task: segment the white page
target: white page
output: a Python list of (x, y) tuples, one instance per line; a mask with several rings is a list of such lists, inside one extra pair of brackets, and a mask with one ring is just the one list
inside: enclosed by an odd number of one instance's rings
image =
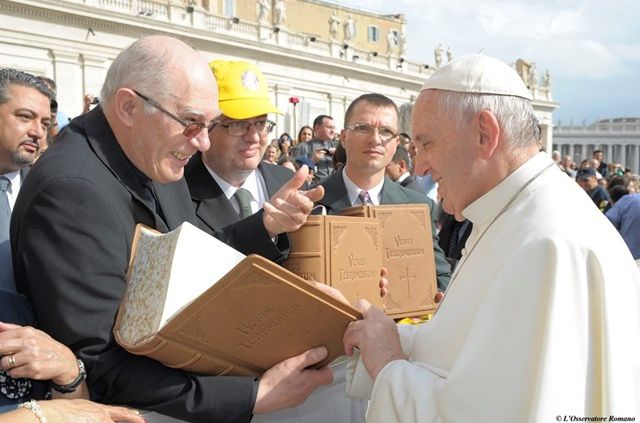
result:
[(246, 256), (224, 243), (189, 223), (185, 221), (181, 226), (181, 230), (171, 270), (171, 276), (164, 309), (160, 325), (160, 329), (182, 308), (194, 300), (212, 286), (241, 261)]

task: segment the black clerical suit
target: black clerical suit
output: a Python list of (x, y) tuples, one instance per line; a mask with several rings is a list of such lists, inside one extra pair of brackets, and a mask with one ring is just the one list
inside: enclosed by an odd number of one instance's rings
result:
[[(402, 181), (400, 183), (401, 186), (421, 193), (426, 195), (424, 188), (416, 179), (415, 175), (410, 175)], [(430, 203), (430, 206), (433, 210), (433, 204)]]
[[(381, 196), (380, 204), (428, 204), (431, 212), (431, 228), (433, 236), (434, 255), (435, 259), (437, 281), (439, 290), (444, 291), (448, 285), (451, 274), (450, 267), (446, 260), (443, 252), (438, 243), (438, 237), (435, 228), (435, 223), (434, 213), (435, 203), (424, 194), (418, 192), (401, 186), (385, 176)], [(348, 194), (347, 189), (344, 183), (343, 175), (344, 169), (334, 173), (319, 185), (323, 186), (325, 190), (325, 196), (317, 203), (325, 206), (328, 214), (339, 214), (345, 208), (352, 206)]]
[[(219, 232), (230, 225), (240, 221), (240, 216), (215, 180), (208, 171), (203, 163), (201, 153), (193, 156), (185, 169), (185, 178), (187, 182), (197, 217), (205, 229), (210, 233)], [(293, 172), (284, 167), (270, 164), (263, 161), (258, 166), (257, 171), (261, 173), (265, 183), (268, 199), (272, 196), (285, 184), (292, 178)], [(280, 237), (284, 239), (278, 241), (282, 248), (289, 250), (288, 237)]]
[[(85, 362), (92, 399), (104, 403), (123, 404), (151, 410), (192, 422), (250, 422), (258, 385), (253, 378), (200, 376), (169, 368), (152, 359), (129, 354), (115, 342), (112, 329), (119, 304), (124, 292), (131, 243), (136, 223), (142, 223), (163, 232), (174, 229), (186, 220), (198, 226), (185, 180), (168, 184), (150, 183), (130, 162), (117, 143), (100, 107), (73, 120), (43, 157), (36, 163), (22, 188), (13, 212), (11, 235), (16, 285), (32, 302), (41, 328), (71, 348)], [(246, 224), (228, 228), (222, 239), (245, 253), (255, 252), (275, 258), (275, 247), (263, 226), (261, 213), (244, 220)]]

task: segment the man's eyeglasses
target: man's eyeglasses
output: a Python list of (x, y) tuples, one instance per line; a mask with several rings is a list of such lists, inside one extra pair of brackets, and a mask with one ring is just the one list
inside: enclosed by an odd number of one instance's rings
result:
[(273, 129), (275, 127), (276, 123), (267, 119), (253, 122), (245, 121), (234, 121), (227, 123), (215, 122), (220, 126), (226, 128), (227, 134), (230, 136), (244, 136), (248, 132), (250, 127), (253, 125), (255, 129), (258, 134), (263, 135), (270, 133)]
[(388, 128), (382, 127), (375, 127), (371, 125), (367, 124), (356, 124), (352, 125), (345, 126), (345, 128), (351, 130), (357, 134), (363, 136), (367, 136), (373, 134), (374, 132), (378, 134), (381, 140), (386, 143), (396, 138), (399, 134), (395, 132)]
[(146, 102), (163, 113), (170, 117), (184, 127), (183, 135), (188, 138), (194, 138), (206, 127), (208, 132), (212, 130), (218, 122), (214, 121), (208, 124), (208, 125), (202, 122), (186, 122), (176, 116), (167, 110), (155, 101), (144, 95), (140, 93), (135, 90), (131, 90)]

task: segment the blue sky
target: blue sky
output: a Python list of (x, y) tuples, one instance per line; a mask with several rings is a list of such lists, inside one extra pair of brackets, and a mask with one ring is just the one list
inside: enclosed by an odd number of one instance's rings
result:
[[(536, 63), (539, 76), (547, 69), (551, 72), (554, 100), (561, 104), (554, 114), (554, 123), (560, 119), (564, 126), (572, 120), (574, 124), (590, 123), (600, 118), (640, 117), (640, 0), (539, 0), (535, 2), (519, 0), (485, 0), (481, 2), (470, 0), (367, 0), (365, 9), (379, 13), (404, 13), (406, 17), (408, 38), (407, 56), (410, 60), (425, 63), (433, 63), (433, 49), (439, 44), (451, 47), (455, 57), (482, 51), (510, 63), (519, 58)], [(353, 0), (336, 0), (335, 3), (360, 7), (365, 2)]]

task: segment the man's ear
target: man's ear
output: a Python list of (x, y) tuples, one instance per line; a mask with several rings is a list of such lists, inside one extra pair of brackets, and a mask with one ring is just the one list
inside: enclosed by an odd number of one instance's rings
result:
[[(409, 166), (407, 162), (405, 160), (401, 159), (398, 163), (401, 169), (401, 172), (404, 173), (408, 171), (409, 170)], [(405, 148), (400, 146), (397, 148)]]
[(136, 107), (144, 107), (141, 103), (137, 101), (135, 93), (131, 90), (127, 88), (120, 88), (116, 93), (113, 100), (116, 115), (123, 125), (129, 128), (133, 127), (134, 111)]
[(481, 110), (477, 116), (477, 128), (479, 132), (479, 148), (481, 157), (485, 159), (491, 158), (498, 145), (500, 140), (501, 130), (497, 119), (493, 113), (487, 110)]

